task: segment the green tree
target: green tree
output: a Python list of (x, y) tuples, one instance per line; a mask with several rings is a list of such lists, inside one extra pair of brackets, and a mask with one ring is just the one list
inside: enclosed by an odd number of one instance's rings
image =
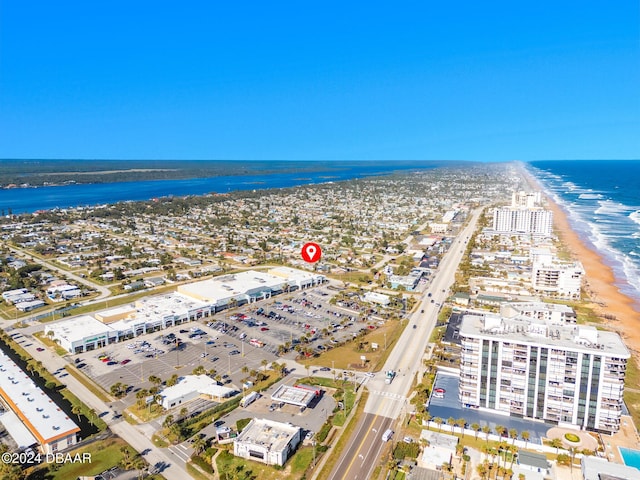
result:
[(462, 418), (458, 418), (456, 421), (457, 426), (460, 427), (462, 436), (463, 439), (464, 437), (464, 431), (467, 421), (466, 423), (466, 419), (461, 417)]
[(432, 420), (438, 425), (439, 429), (439, 431), (441, 431), (441, 427), (444, 422), (444, 420), (440, 417), (436, 417)]
[(479, 431), (481, 430), (481, 426), (477, 423), (475, 422), (471, 424), (471, 429), (474, 430), (475, 434), (475, 438), (477, 441)]
[(170, 414), (166, 416), (164, 421), (163, 422), (163, 427), (166, 428), (167, 428), (174, 423), (174, 416), (171, 414)]
[(207, 444), (205, 437), (199, 435), (194, 441), (192, 444), (192, 446), (196, 454), (197, 455), (198, 455), (206, 448)]
[(488, 443), (489, 435), (491, 431), (491, 429), (488, 424), (487, 426), (486, 424), (482, 426), (482, 431), (485, 435), (485, 437), (486, 443)]
[(561, 439), (557, 438), (553, 438), (550, 443), (550, 446), (554, 448), (556, 448), (556, 454), (558, 454), (559, 448), (563, 446), (562, 441)]
[(81, 409), (79, 405), (73, 405), (72, 409), (72, 413), (77, 415), (78, 421), (80, 424), (80, 417)]

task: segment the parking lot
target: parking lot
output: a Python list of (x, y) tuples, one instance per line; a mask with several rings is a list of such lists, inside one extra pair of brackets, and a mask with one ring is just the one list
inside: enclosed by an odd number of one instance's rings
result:
[[(346, 302), (341, 305), (331, 305), (330, 300), (338, 290), (334, 287), (324, 286), (283, 295), (221, 312), (203, 320), (183, 324), (73, 356), (76, 366), (107, 391), (117, 382), (146, 389), (152, 385), (147, 380), (152, 375), (166, 380), (175, 373), (179, 376), (189, 374), (198, 366), (203, 366), (208, 373), (212, 369), (222, 382), (238, 389), (248, 374), (242, 369), (255, 370), (263, 369), (263, 360), (269, 365), (278, 359), (278, 355), (289, 351), (288, 358), (294, 358), (298, 353), (293, 351), (296, 345), (304, 346), (312, 354), (321, 353), (362, 332), (377, 329), (380, 322), (370, 320), (371, 306), (364, 312), (358, 302)], [(133, 403), (133, 398), (129, 397), (127, 403)]]
[(464, 407), (458, 400), (459, 377), (438, 373), (433, 389), (433, 393), (428, 402), (428, 410), (432, 418), (439, 417), (446, 421), (451, 417), (455, 419), (464, 418), (467, 422), (467, 428), (473, 423), (489, 426), (495, 435), (495, 426), (501, 425), (509, 429), (515, 428), (519, 432), (528, 431), (530, 435), (529, 444), (542, 444), (542, 437), (546, 436), (546, 432), (554, 425), (532, 420), (508, 416)]
[(221, 376), (224, 383), (237, 388), (246, 374), (242, 372), (244, 366), (251, 370), (258, 370), (262, 368), (262, 361), (266, 359), (269, 365), (278, 358), (269, 351), (232, 338), (200, 323), (191, 322), (147, 335), (140, 336), (128, 341), (109, 345), (101, 349), (79, 354), (73, 357), (77, 367), (108, 391), (112, 385), (118, 382), (128, 385), (149, 387), (148, 378), (153, 375), (165, 380), (174, 374), (181, 375), (191, 374), (194, 369), (201, 365), (208, 371), (215, 370), (217, 375)]
[(325, 389), (322, 396), (302, 412), (299, 406), (284, 404), (282, 406), (274, 404), (270, 397), (283, 382), (292, 385), (303, 377), (288, 377), (281, 382), (279, 382), (262, 392), (262, 396), (245, 408), (239, 407), (229, 414), (221, 418), (220, 422), (211, 425), (202, 430), (200, 433), (212, 438), (215, 434), (216, 426), (223, 425), (235, 429), (235, 421), (246, 418), (268, 418), (272, 420), (285, 423), (289, 422), (309, 432), (317, 433), (323, 424), (332, 413), (336, 405), (332, 389)]
[(360, 312), (361, 308), (355, 301), (343, 306), (330, 304), (330, 300), (334, 292), (325, 286), (272, 299), (238, 308), (231, 313), (216, 316), (212, 326), (219, 331), (238, 339), (254, 339), (264, 345), (264, 349), (275, 354), (284, 349), (280, 345), (292, 347), (300, 343), (315, 353), (319, 353), (352, 338), (361, 331), (374, 330), (380, 325), (377, 321), (370, 320), (366, 313)]

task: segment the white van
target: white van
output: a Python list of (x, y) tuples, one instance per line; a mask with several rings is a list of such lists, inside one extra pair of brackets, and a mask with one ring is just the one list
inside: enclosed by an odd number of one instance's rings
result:
[(383, 433), (382, 437), (382, 441), (386, 442), (390, 440), (394, 433), (394, 431), (390, 429), (388, 429)]

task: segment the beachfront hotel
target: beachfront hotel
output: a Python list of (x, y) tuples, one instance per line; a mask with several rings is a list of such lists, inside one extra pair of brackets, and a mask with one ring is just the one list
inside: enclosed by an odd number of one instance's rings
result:
[(460, 380), (459, 399), (465, 406), (501, 412), (514, 416), (538, 419), (562, 425), (608, 433), (616, 432), (619, 428), (623, 399), (625, 372), (630, 353), (618, 335), (612, 332), (600, 331), (594, 327), (577, 325), (552, 317), (535, 318), (523, 315), (507, 318), (494, 314), (464, 315), (460, 328), (462, 349), (460, 365)]
[(35, 385), (31, 377), (24, 372), (19, 366), (4, 353), (0, 353), (0, 402), (3, 408), (0, 412), (0, 421), (19, 449), (24, 449), (37, 445), (42, 453), (48, 454), (61, 451), (77, 443), (77, 435), (80, 429), (53, 401), (45, 392)]

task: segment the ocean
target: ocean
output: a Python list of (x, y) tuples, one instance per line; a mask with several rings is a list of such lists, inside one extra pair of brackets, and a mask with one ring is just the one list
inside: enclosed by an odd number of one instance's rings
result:
[(616, 287), (640, 305), (640, 160), (576, 160), (574, 161), (535, 161), (527, 163), (527, 168), (542, 184), (546, 194), (552, 198), (567, 213), (571, 226), (588, 245), (598, 251), (608, 265), (612, 267), (615, 277)]
[(92, 184), (76, 184), (30, 188), (0, 189), (0, 211), (6, 213), (10, 211), (14, 214), (29, 213), (39, 210), (88, 206), (125, 201), (137, 201), (169, 196), (203, 195), (209, 193), (227, 193), (232, 191), (290, 187), (302, 185), (348, 180), (372, 176), (386, 175), (399, 171), (422, 170), (450, 165), (453, 162), (405, 162), (380, 162), (345, 163), (327, 162), (324, 167), (320, 163), (314, 171), (287, 173), (298, 162), (263, 162), (270, 168), (283, 171), (266, 174), (239, 175), (170, 180), (157, 180)]

